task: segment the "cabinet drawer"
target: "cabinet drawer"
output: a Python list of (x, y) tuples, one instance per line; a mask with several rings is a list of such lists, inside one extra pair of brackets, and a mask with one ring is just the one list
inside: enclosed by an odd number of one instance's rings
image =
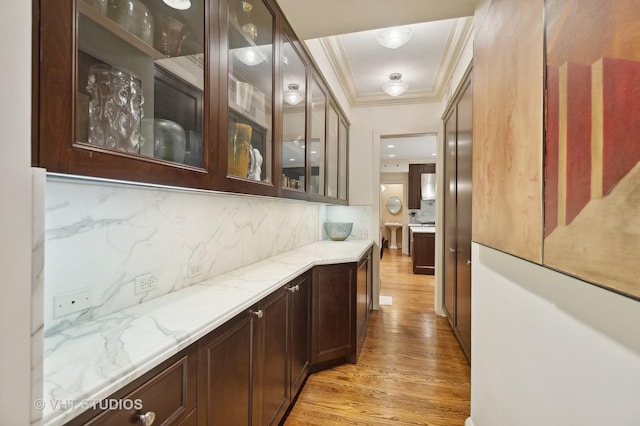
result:
[(83, 415), (69, 424), (108, 425), (118, 426), (129, 425), (144, 425), (140, 416), (153, 411), (155, 415), (154, 426), (159, 425), (166, 426), (170, 425), (189, 424), (182, 421), (196, 416), (189, 416), (196, 407), (196, 379), (197, 359), (194, 349), (189, 348), (153, 370), (139, 381), (134, 382), (132, 390), (128, 387), (104, 400), (98, 408), (103, 412), (85, 424)]

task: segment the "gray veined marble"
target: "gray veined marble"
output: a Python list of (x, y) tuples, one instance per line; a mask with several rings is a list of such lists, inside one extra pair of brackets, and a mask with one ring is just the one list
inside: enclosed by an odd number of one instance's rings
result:
[[(318, 237), (317, 226), (320, 206), (308, 203), (251, 197), (243, 197), (201, 192), (185, 192), (113, 185), (90, 185), (79, 182), (49, 180), (46, 185), (46, 231), (45, 270), (48, 282), (45, 291), (44, 321), (47, 334), (59, 332), (64, 329), (186, 287), (193, 284), (316, 241)], [(90, 289), (91, 310), (58, 318), (54, 317), (53, 296), (84, 288)], [(146, 293), (134, 294), (134, 278), (147, 274), (154, 274), (158, 287)], [(193, 277), (189, 272), (192, 265), (200, 265), (202, 273)]]
[[(139, 377), (164, 360), (196, 341), (291, 280), (316, 265), (338, 263), (355, 262), (373, 245), (371, 240), (352, 240), (342, 242), (320, 241), (286, 252), (154, 299), (72, 327), (44, 339), (44, 400), (49, 401), (81, 401), (85, 399), (102, 399)], [(45, 425), (60, 425), (77, 416), (83, 409), (48, 405), (43, 412)]]

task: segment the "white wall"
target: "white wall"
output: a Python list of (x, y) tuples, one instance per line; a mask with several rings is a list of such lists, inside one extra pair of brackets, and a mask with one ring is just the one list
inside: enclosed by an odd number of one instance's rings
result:
[(2, 201), (0, 211), (0, 280), (0, 346), (0, 423), (10, 425), (29, 425), (30, 413), (30, 400), (31, 268), (31, 220), (30, 118), (31, 74), (31, 1), (20, 1), (3, 8), (0, 20), (5, 42), (0, 43), (0, 80), (2, 84), (2, 95), (0, 99), (0, 125), (2, 132), (0, 139), (0, 197)]
[[(379, 225), (380, 221), (380, 139), (385, 136), (397, 136), (429, 133), (437, 134), (437, 142), (440, 146), (442, 142), (441, 103), (416, 103), (400, 105), (369, 107), (360, 107), (351, 109), (351, 124), (349, 154), (349, 201), (350, 205), (372, 206), (371, 228), (372, 232), (372, 238), (376, 243), (374, 250), (373, 279), (374, 285), (373, 294), (374, 302), (376, 309), (379, 292), (379, 253), (380, 233)], [(441, 303), (436, 299), (436, 311), (439, 312)], [(436, 268), (436, 280), (441, 275)], [(440, 157), (437, 162), (442, 162)]]
[(495, 426), (614, 425), (619, 426), (640, 424), (640, 331), (640, 303), (584, 282), (489, 248), (473, 243), (472, 343), (471, 418), (475, 426)]

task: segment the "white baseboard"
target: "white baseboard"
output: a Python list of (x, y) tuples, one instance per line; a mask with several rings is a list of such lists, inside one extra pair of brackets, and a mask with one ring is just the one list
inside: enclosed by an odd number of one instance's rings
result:
[(465, 421), (465, 422), (464, 426), (474, 426), (474, 424), (471, 418), (472, 417), (468, 417)]

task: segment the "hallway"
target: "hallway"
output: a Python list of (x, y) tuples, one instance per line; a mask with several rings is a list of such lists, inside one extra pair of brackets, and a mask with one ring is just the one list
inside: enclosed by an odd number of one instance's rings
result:
[(381, 265), (381, 296), (392, 296), (392, 305), (386, 305), (372, 314), (365, 343), (357, 365), (344, 365), (310, 376), (285, 424), (290, 425), (332, 425), (336, 424), (383, 425), (463, 425), (470, 412), (470, 368), (445, 318), (436, 316), (433, 309), (434, 279), (430, 276), (411, 274), (411, 257), (401, 255), (399, 250), (385, 250)]

